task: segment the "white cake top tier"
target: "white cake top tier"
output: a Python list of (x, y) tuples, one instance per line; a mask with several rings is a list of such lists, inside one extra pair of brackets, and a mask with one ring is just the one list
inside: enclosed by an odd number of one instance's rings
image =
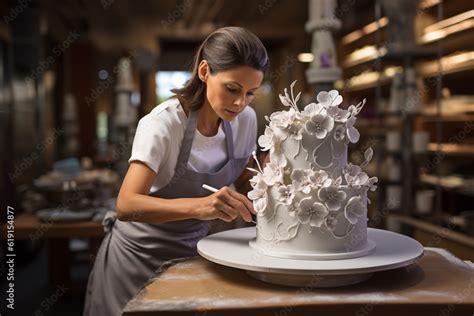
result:
[[(355, 143), (359, 140), (360, 134), (354, 125), (357, 116), (365, 104), (365, 99), (357, 105), (352, 105), (345, 109), (340, 106), (343, 99), (337, 90), (319, 92), (316, 102), (305, 105), (303, 112), (299, 110), (297, 103), (301, 97), (301, 92), (294, 96), (293, 89), (296, 81), (290, 85), (290, 94), (285, 88), (284, 95), (280, 95), (281, 102), (288, 110), (275, 112), (266, 117), (268, 124), (265, 130), (265, 134), (259, 137), (258, 142), (264, 151), (270, 150), (270, 161), (263, 170), (249, 169), (257, 174), (250, 180), (253, 189), (248, 196), (252, 200), (257, 211), (263, 212), (267, 205), (268, 190), (274, 186), (278, 187), (278, 195), (277, 200), (287, 205), (292, 205), (294, 199), (298, 192), (308, 194), (315, 191), (322, 195), (327, 191), (339, 193), (341, 186), (358, 188), (365, 187), (373, 191), (376, 187), (377, 177), (370, 178), (362, 169), (372, 158), (373, 152), (369, 147), (365, 152), (365, 161), (359, 166), (347, 162), (347, 148), (349, 143)], [(329, 210), (334, 208), (333, 202), (336, 202), (340, 194), (331, 194), (324, 205)]]

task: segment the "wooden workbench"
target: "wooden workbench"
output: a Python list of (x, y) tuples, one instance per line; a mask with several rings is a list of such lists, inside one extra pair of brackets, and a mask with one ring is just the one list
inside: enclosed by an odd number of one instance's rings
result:
[(394, 270), (375, 273), (373, 277), (366, 282), (347, 287), (319, 289), (296, 288), (267, 284), (249, 277), (244, 271), (215, 264), (199, 257), (192, 258), (166, 267), (141, 290), (136, 297), (129, 302), (122, 313), (127, 316), (149, 315), (319, 315), (367, 315), (467, 315), (471, 316), (474, 312), (474, 269), (469, 264), (462, 261), (443, 249), (437, 248), (426, 248), (424, 255), (416, 265)]

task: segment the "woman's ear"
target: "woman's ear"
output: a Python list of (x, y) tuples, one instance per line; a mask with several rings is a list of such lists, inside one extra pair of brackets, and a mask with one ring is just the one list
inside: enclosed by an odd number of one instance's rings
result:
[(206, 82), (208, 77), (209, 71), (209, 69), (208, 64), (206, 60), (202, 60), (199, 64), (198, 71), (198, 75), (201, 81)]

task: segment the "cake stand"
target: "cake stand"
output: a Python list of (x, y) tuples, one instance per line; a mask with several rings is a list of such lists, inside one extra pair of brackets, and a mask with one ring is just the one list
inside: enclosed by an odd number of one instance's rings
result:
[(389, 270), (407, 266), (416, 262), (423, 254), (423, 246), (412, 238), (390, 231), (368, 228), (368, 239), (376, 244), (376, 249), (366, 256), (348, 259), (332, 260), (309, 260), (281, 258), (266, 255), (249, 246), (249, 241), (256, 238), (256, 227), (249, 227), (220, 232), (206, 237), (198, 242), (197, 247), (199, 254), (208, 260), (222, 265), (245, 270), (250, 276), (269, 283), (292, 286), (305, 287), (334, 287), (355, 284), (369, 279), (375, 272)]

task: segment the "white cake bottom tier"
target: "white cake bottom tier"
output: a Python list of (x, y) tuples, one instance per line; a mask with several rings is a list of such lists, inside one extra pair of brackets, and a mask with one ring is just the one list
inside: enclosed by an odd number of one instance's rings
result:
[[(267, 255), (293, 259), (316, 260), (348, 259), (367, 255), (375, 250), (375, 244), (367, 239), (367, 188), (362, 188), (342, 186), (340, 190), (345, 192), (346, 198), (340, 202), (341, 206), (338, 210), (329, 210), (323, 224), (314, 224), (318, 221), (307, 222), (308, 217), (300, 216), (301, 208), (293, 209), (289, 206), (277, 202), (272, 196), (276, 196), (277, 188), (273, 187), (269, 190), (268, 203), (266, 210), (257, 217), (257, 236), (255, 240), (250, 241), (250, 246)], [(309, 195), (298, 192), (294, 200), (298, 202), (305, 198), (312, 197), (312, 201), (322, 204), (326, 204), (318, 198), (317, 190), (313, 190)], [(354, 197), (358, 197), (358, 207), (353, 208)], [(355, 224), (354, 217), (348, 213), (357, 214)], [(328, 222), (328, 215), (334, 220)], [(348, 218), (352, 220), (352, 224)]]

